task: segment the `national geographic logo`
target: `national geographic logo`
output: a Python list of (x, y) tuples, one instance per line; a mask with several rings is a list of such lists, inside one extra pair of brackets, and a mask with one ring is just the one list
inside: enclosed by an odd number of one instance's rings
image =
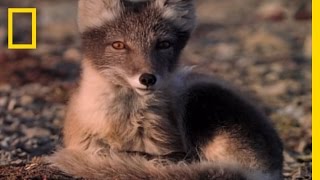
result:
[[(37, 47), (37, 9), (35, 8), (8, 8), (8, 49), (21, 49), (25, 50), (30, 49), (36, 49)], [(17, 14), (31, 14), (31, 19), (30, 17), (31, 25), (31, 42), (29, 43), (15, 43), (14, 40), (14, 25), (18, 23), (20, 23), (15, 21), (14, 15), (16, 15)]]

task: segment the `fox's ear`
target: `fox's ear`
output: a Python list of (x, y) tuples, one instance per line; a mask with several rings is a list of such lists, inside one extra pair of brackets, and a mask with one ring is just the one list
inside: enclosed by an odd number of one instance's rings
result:
[(118, 0), (79, 0), (78, 13), (78, 23), (80, 32), (83, 32), (89, 28), (98, 27), (104, 24), (106, 21), (114, 19), (117, 15), (119, 15), (121, 10), (120, 1)]
[(158, 6), (159, 7), (163, 9), (163, 17), (175, 22), (175, 24), (179, 26), (183, 32), (184, 31), (190, 32), (195, 28), (196, 20), (195, 9), (194, 0), (155, 0)]

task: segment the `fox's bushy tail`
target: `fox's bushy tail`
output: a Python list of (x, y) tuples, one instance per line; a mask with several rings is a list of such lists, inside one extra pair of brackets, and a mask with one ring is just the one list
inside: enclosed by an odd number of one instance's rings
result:
[(54, 166), (64, 172), (71, 175), (88, 179), (115, 179), (120, 180), (135, 179), (158, 179), (164, 180), (168, 179), (172, 180), (176, 179), (179, 180), (212, 179), (235, 180), (247, 179), (241, 172), (235, 169), (227, 169), (220, 167), (214, 166), (213, 163), (206, 162), (184, 163), (176, 163), (158, 160), (148, 160), (143, 157), (138, 155), (112, 154), (109, 156), (97, 156), (76, 150), (66, 149), (62, 149), (55, 153), (55, 154), (48, 158), (49, 162)]

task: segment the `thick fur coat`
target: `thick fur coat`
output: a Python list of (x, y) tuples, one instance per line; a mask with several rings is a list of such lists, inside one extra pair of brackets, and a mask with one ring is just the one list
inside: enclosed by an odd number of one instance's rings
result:
[[(276, 132), (265, 115), (240, 95), (214, 78), (199, 74), (187, 69), (179, 68), (179, 56), (195, 26), (194, 0), (79, 0), (79, 27), (82, 39), (84, 58), (82, 64), (82, 74), (79, 87), (70, 100), (64, 124), (64, 146), (48, 159), (52, 165), (69, 174), (91, 179), (252, 179), (273, 180), (282, 179), (282, 145)], [(140, 79), (146, 73), (151, 74), (153, 79), (152, 84), (147, 84)]]

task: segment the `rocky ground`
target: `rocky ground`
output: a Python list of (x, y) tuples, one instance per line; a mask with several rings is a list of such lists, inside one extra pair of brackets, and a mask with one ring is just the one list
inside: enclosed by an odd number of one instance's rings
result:
[[(311, 1), (305, 0), (197, 0), (197, 7), (199, 19), (198, 27), (182, 57), (184, 64), (191, 65), (198, 65), (205, 73), (214, 74), (239, 87), (255, 97), (273, 121), (284, 143), (285, 149), (284, 155), (285, 159), (284, 174), (285, 179), (311, 179), (311, 148), (312, 144), (311, 139)], [(0, 174), (0, 179), (20, 179), (23, 171), (30, 169), (30, 161), (33, 157), (50, 154), (59, 142), (61, 123), (65, 110), (65, 105), (71, 92), (76, 85), (79, 74), (79, 62), (81, 58), (81, 53), (79, 49), (79, 39), (76, 28), (76, 0), (36, 1), (26, 0), (22, 2), (17, 0), (1, 0), (0, 5)], [(38, 6), (38, 50), (22, 51), (6, 50), (6, 7), (27, 6)], [(24, 42), (28, 40), (27, 22), (24, 17), (16, 17), (21, 19), (15, 23), (15, 37), (17, 42)], [(42, 171), (44, 175), (41, 179), (46, 179), (46, 171)]]

